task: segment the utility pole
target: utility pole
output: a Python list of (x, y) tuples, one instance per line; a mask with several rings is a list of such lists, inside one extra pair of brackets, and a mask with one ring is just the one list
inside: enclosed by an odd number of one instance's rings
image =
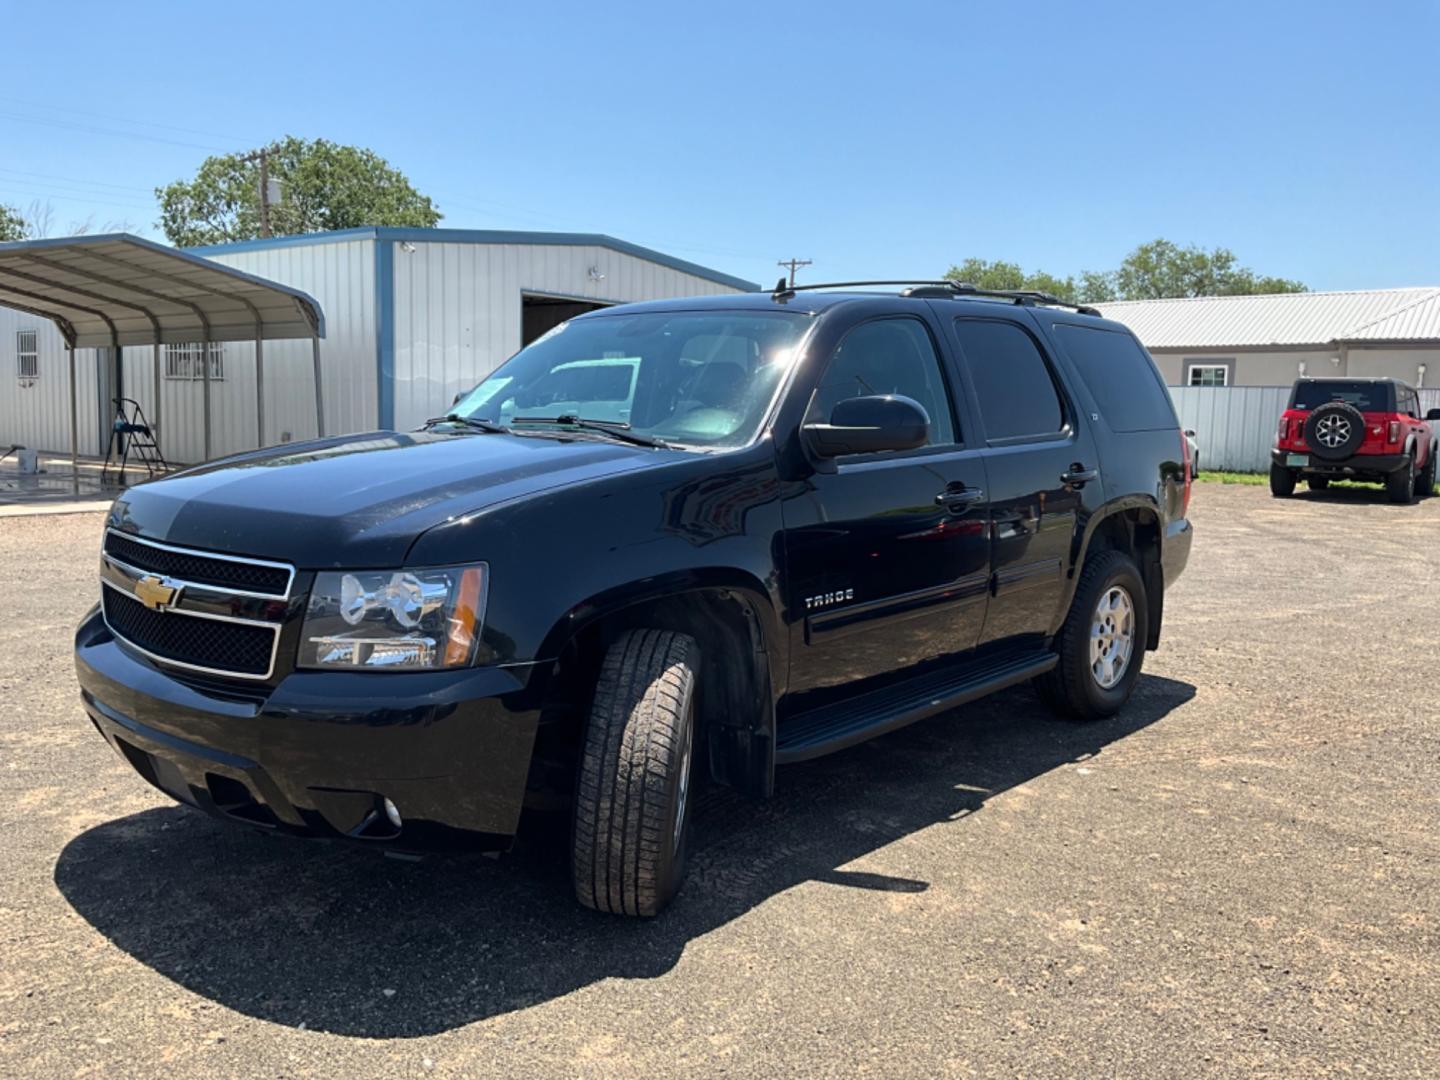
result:
[(788, 268), (789, 272), (788, 279), (790, 287), (794, 287), (796, 283), (796, 270), (801, 267), (806, 267), (812, 265), (812, 260), (791, 258), (793, 259), (779, 261), (777, 265), (783, 268)]
[(269, 157), (272, 152), (272, 147), (265, 147), (239, 158), (244, 163), (259, 162), (260, 233), (262, 237), (271, 237), (270, 206), (272, 199), (271, 182), (269, 176)]

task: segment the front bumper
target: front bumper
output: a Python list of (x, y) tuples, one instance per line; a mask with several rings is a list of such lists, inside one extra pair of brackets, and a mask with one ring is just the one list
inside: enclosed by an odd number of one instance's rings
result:
[[(118, 644), (95, 611), (76, 631), (75, 657), (83, 704), (95, 727), (146, 780), (175, 799), (220, 816), (289, 833), (345, 837), (410, 850), (458, 846), (507, 848), (519, 822), (539, 715), (535, 691), (526, 687), (529, 668), (484, 668), (428, 673), (293, 672), (271, 687), (238, 687), (183, 679)], [(383, 799), (393, 800), (404, 821), (397, 829), (383, 812)]]
[(1288, 457), (1293, 454), (1304, 454), (1309, 460), (1309, 465), (1297, 469), (1303, 474), (1339, 477), (1373, 475), (1387, 475), (1404, 468), (1409, 458), (1402, 454), (1359, 454), (1337, 461), (1331, 461), (1319, 458), (1308, 451), (1296, 451), (1271, 448), (1272, 464), (1284, 468), (1296, 468), (1288, 464)]

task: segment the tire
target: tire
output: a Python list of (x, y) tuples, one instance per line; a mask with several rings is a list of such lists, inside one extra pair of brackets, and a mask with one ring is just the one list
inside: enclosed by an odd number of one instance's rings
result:
[(1366, 422), (1362, 413), (1352, 405), (1345, 402), (1332, 401), (1319, 406), (1310, 413), (1303, 426), (1303, 435), (1306, 445), (1313, 456), (1326, 461), (1344, 461), (1359, 452), (1365, 436)]
[(690, 814), (694, 801), (690, 783), (695, 730), (695, 708), (699, 650), (692, 637), (669, 631), (648, 629), (626, 632), (606, 651), (587, 724), (577, 784), (572, 833), (572, 875), (576, 896), (583, 905), (605, 913), (653, 917), (663, 909), (683, 883)]
[(1307, 477), (1307, 483), (1310, 490), (1315, 491), (1323, 491), (1328, 489), (1330, 481), (1328, 477), (1315, 476)]
[(1432, 441), (1426, 466), (1416, 477), (1414, 491), (1416, 498), (1427, 498), (1434, 494), (1436, 478), (1436, 448)]
[(1417, 478), (1413, 454), (1406, 457), (1404, 466), (1386, 476), (1385, 485), (1387, 497), (1391, 503), (1406, 505), (1413, 503), (1416, 494)]
[[(1141, 671), (1148, 631), (1148, 606), (1144, 583), (1133, 559), (1121, 552), (1110, 550), (1094, 553), (1084, 565), (1067, 618), (1056, 638), (1054, 647), (1060, 658), (1055, 668), (1035, 680), (1042, 699), (1056, 714), (1069, 720), (1092, 721), (1115, 715), (1127, 702)], [(1105, 683), (1097, 674), (1097, 664), (1104, 673), (1103, 663), (1092, 660), (1092, 627), (1103, 622), (1098, 609), (1103, 597), (1108, 603), (1117, 591), (1124, 593), (1128, 604), (1129, 647), (1122, 670), (1114, 672), (1114, 682)]]
[(1274, 497), (1290, 497), (1294, 492), (1297, 481), (1297, 475), (1292, 470), (1272, 464), (1270, 471), (1270, 489)]

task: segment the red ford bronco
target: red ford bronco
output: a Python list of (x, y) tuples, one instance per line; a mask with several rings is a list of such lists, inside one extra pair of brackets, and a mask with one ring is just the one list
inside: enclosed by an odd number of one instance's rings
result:
[(1302, 378), (1295, 382), (1288, 407), (1280, 419), (1276, 444), (1272, 451), (1270, 486), (1274, 497), (1290, 497), (1302, 475), (1312, 490), (1324, 490), (1332, 479), (1351, 479), (1383, 483), (1391, 502), (1407, 504), (1433, 493), (1436, 476), (1435, 438), (1427, 420), (1440, 420), (1440, 409), (1431, 409), (1422, 421), (1416, 389), (1396, 379)]

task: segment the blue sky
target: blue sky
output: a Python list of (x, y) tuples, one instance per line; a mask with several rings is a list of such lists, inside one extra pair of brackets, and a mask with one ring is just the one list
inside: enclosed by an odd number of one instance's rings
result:
[(1232, 248), (1248, 266), (1326, 289), (1440, 284), (1440, 3), (984, 4), (726, 4), (532, 3), (42, 4), (3, 0), (9, 51), (0, 97), (0, 203), (52, 202), (58, 229), (89, 216), (159, 237), (151, 188), (191, 173), (209, 152), (249, 148), (287, 133), (366, 145), (385, 156), (442, 207), (445, 226), (605, 232), (769, 284), (782, 257), (813, 258), (810, 280), (938, 274), (963, 257), (1003, 258), (1059, 274), (1113, 267), (1133, 245), (1156, 237)]

